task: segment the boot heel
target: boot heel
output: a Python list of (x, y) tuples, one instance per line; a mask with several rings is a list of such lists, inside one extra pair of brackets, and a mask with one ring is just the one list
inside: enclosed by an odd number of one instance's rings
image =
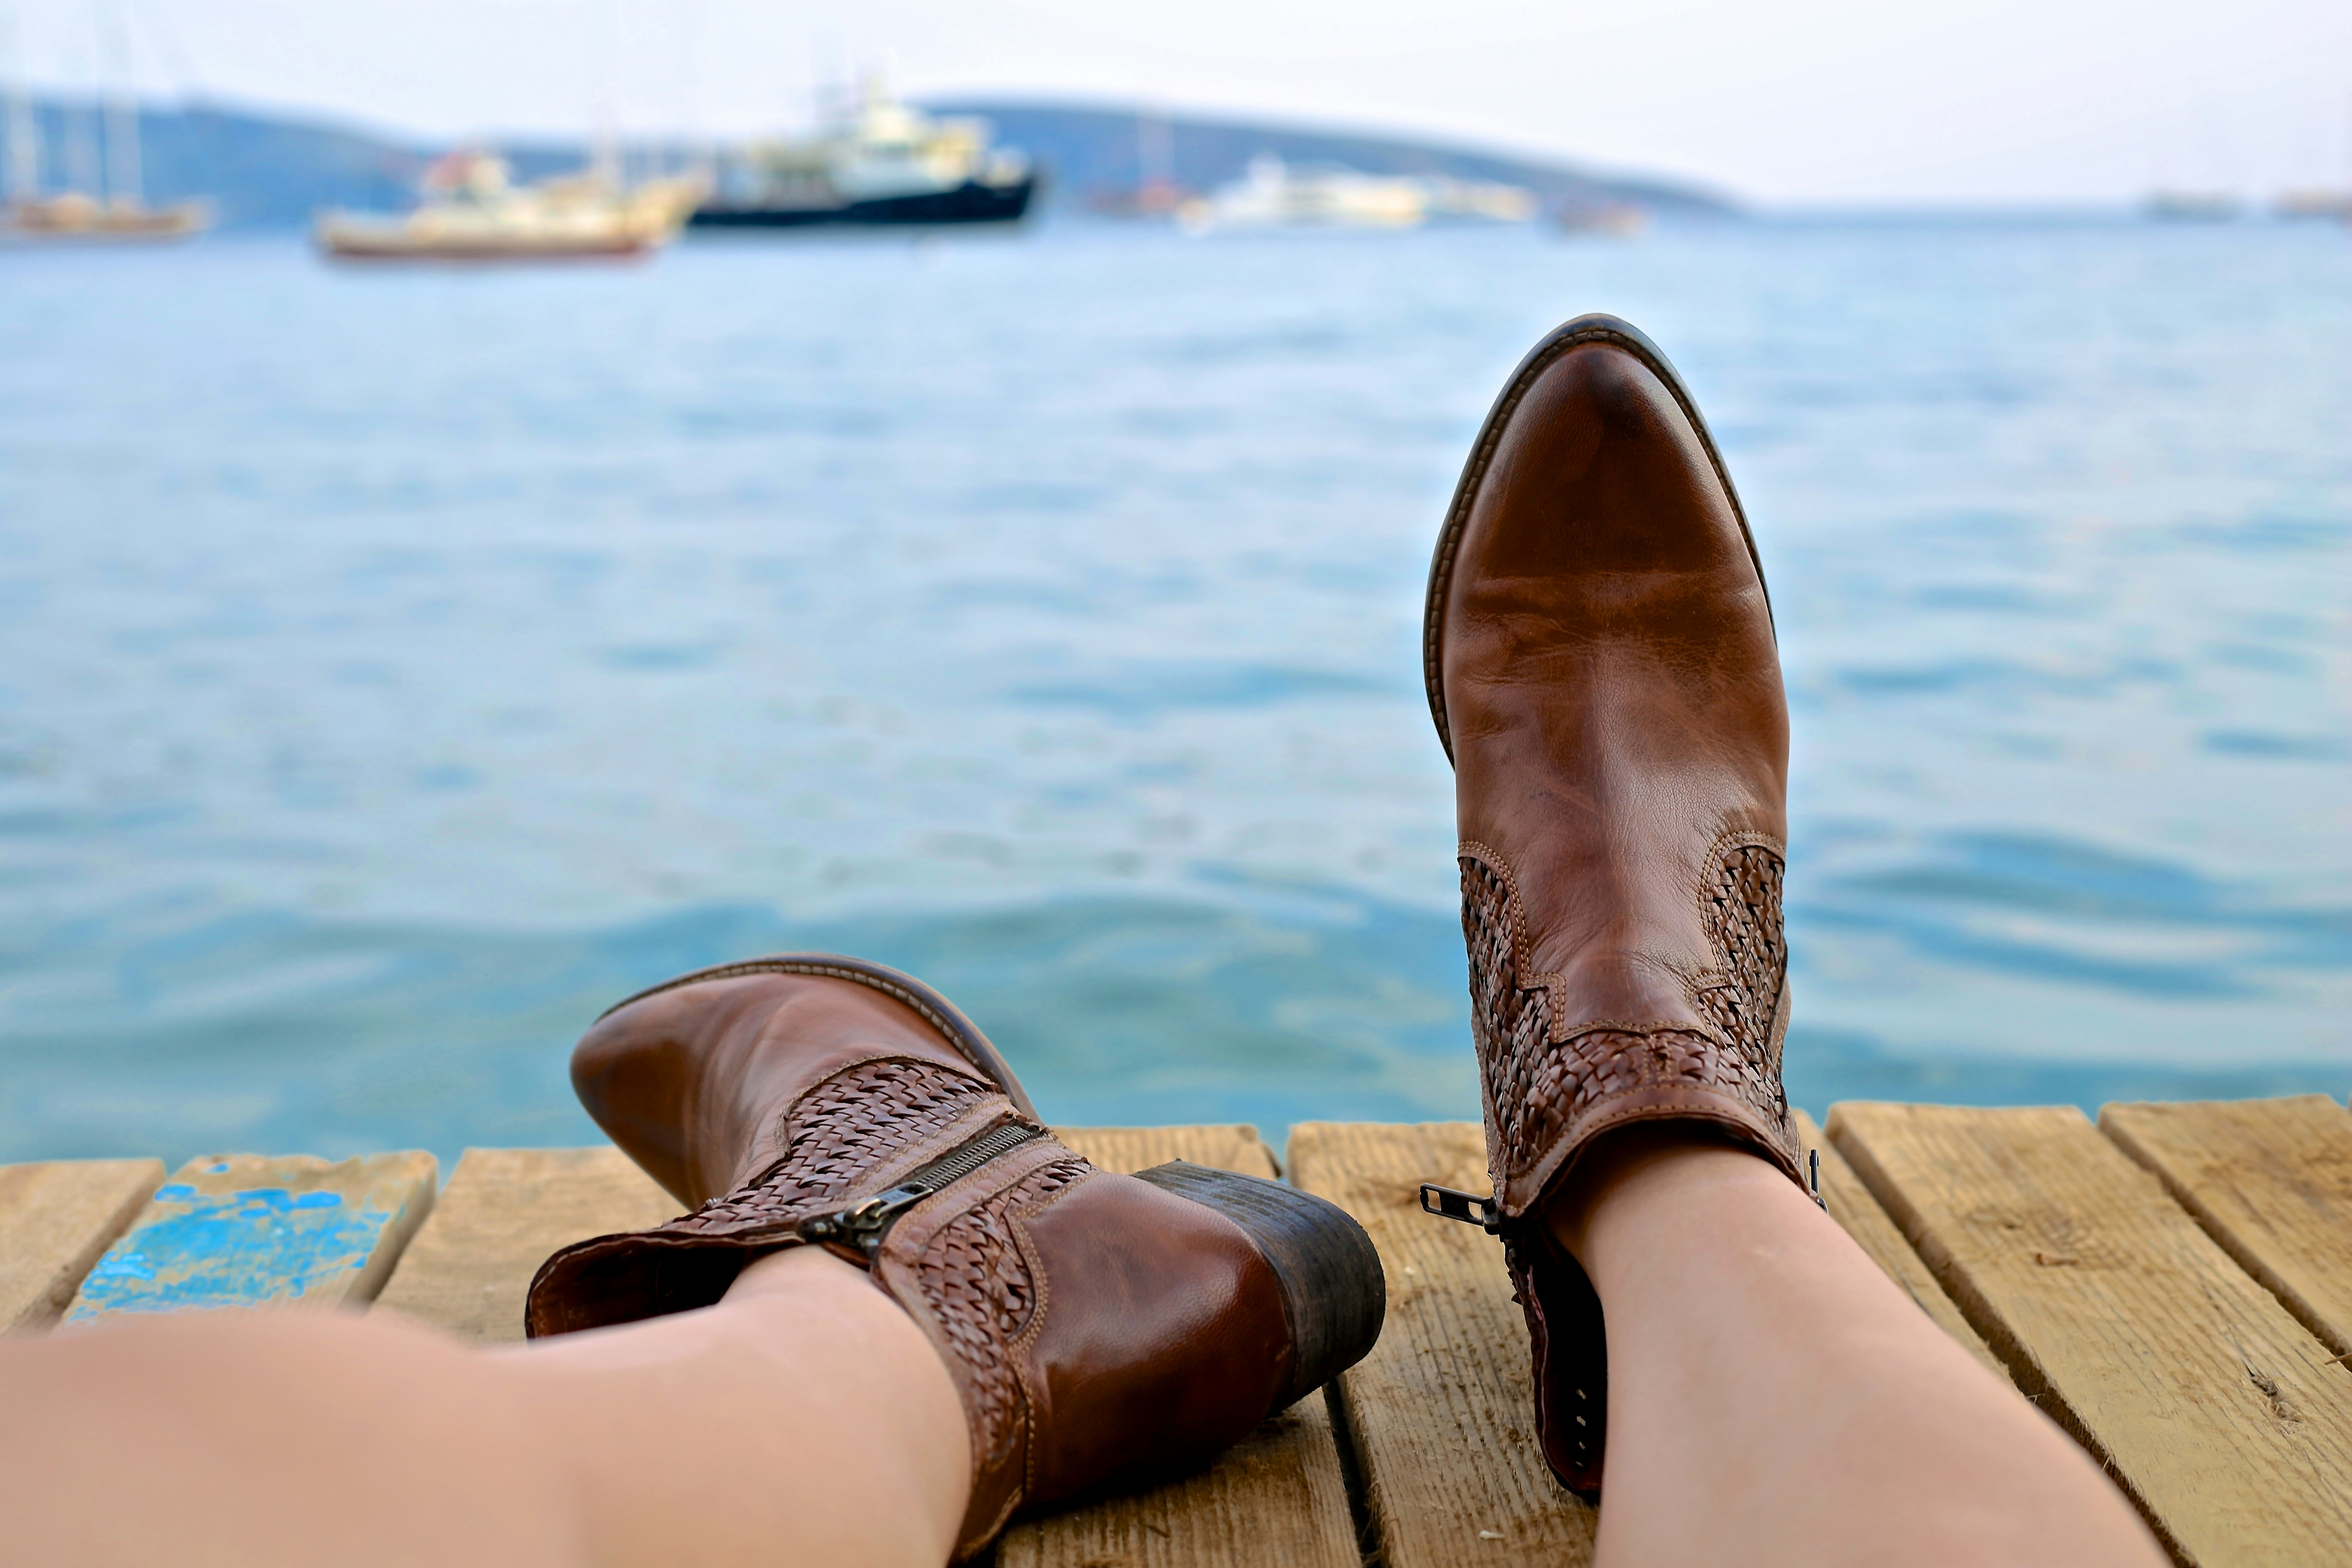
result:
[(1297, 1352), (1293, 1376), (1276, 1408), (1285, 1408), (1364, 1357), (1380, 1336), (1385, 1315), (1385, 1276), (1376, 1249), (1361, 1226), (1338, 1205), (1284, 1184), (1177, 1161), (1138, 1173), (1136, 1178), (1217, 1211), (1241, 1227), (1269, 1263), (1280, 1285)]

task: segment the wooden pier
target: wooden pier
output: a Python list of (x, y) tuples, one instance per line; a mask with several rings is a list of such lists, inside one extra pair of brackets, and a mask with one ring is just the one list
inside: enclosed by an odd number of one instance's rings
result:
[[(1823, 1191), (1832, 1215), (1937, 1323), (2053, 1416), (2106, 1466), (2183, 1563), (2352, 1564), (2352, 1111), (2325, 1097), (2107, 1107), (2095, 1123), (2071, 1108), (1995, 1110), (1856, 1102), (1834, 1109), (1821, 1144)], [(1295, 1128), (1284, 1162), (1246, 1126), (1065, 1131), (1064, 1138), (1106, 1169), (1135, 1170), (1174, 1157), (1288, 1180), (1341, 1203), (1369, 1228), (1387, 1266), (1390, 1310), (1381, 1343), (1332, 1391), (1276, 1417), (1209, 1471), (1160, 1489), (1018, 1525), (997, 1548), (1003, 1568), (1432, 1568), (1581, 1565), (1591, 1556), (1594, 1513), (1551, 1481), (1534, 1447), (1525, 1333), (1492, 1239), (1419, 1212), (1422, 1181), (1484, 1190), (1483, 1141), (1475, 1124), (1318, 1124)], [(198, 1159), (170, 1175), (152, 1159), (0, 1166), (0, 1331), (178, 1305), (300, 1301), (400, 1310), (472, 1341), (520, 1339), (523, 1289), (541, 1259), (564, 1242), (667, 1219), (677, 1206), (614, 1149), (467, 1151), (436, 1200), (430, 1156)]]

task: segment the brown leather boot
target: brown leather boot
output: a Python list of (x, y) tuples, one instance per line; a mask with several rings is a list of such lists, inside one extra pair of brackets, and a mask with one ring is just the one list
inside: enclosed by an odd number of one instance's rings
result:
[(526, 1329), (534, 1338), (709, 1306), (751, 1260), (785, 1247), (817, 1244), (860, 1268), (922, 1328), (951, 1373), (968, 1419), (974, 1471), (957, 1558), (978, 1552), (1016, 1511), (1118, 1480), (1181, 1469), (1216, 1453), (1369, 1352), (1384, 1317), (1384, 1277), (1368, 1237), (1338, 1207), (1286, 1185), (1175, 1162), (1131, 1177), (1097, 1171), (1047, 1131), (995, 1049), (948, 1001), (909, 977), (876, 964), (828, 955), (789, 955), (704, 970), (629, 999), (600, 1020), (574, 1052), (573, 1082), (593, 1116), (647, 1171), (696, 1211), (648, 1232), (596, 1238), (564, 1248), (542, 1266), (529, 1292)]
[(1464, 921), (1496, 1221), (1532, 1338), (1538, 1425), (1548, 1461), (1568, 1487), (1590, 1493), (1601, 1485), (1606, 1367), (1601, 1306), (1579, 1265), (1552, 1241), (1539, 1214), (1599, 1135), (1633, 1123), (1676, 1121), (1755, 1152), (1805, 1185), (1780, 1065), (1788, 1013), (1781, 907), (1788, 722), (1761, 567), (1729, 478), (1690, 397), (1656, 346), (1625, 322), (1595, 314), (1557, 329), (1523, 361), (1489, 415), (1458, 487), (1433, 561), (1423, 637), (1432, 714), (1456, 768)]

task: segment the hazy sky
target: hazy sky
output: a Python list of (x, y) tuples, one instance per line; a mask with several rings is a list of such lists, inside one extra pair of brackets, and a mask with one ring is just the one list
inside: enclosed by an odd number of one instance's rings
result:
[[(849, 6), (790, 0), (95, 0), (99, 15), (129, 10), (137, 81), (445, 134), (585, 128), (604, 103), (625, 125), (739, 132), (804, 121), (816, 75), (886, 59), (909, 95), (980, 92), (1115, 100), (1423, 132), (1613, 166), (1690, 176), (1770, 203), (2118, 201), (2161, 184), (2269, 194), (2287, 185), (2352, 184), (2352, 0), (1190, 0), (1160, 6), (1091, 0), (871, 0)], [(0, 0), (0, 52), (13, 8), (30, 73), (51, 84), (89, 80), (96, 60), (92, 0)]]

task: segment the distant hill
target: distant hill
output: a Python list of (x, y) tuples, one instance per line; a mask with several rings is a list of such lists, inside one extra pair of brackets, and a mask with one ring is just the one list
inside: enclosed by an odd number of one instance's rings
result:
[[(213, 200), (225, 226), (291, 226), (306, 224), (321, 206), (395, 209), (407, 205), (425, 165), (444, 148), (427, 139), (207, 103), (174, 108), (142, 107), (139, 112), (143, 184), (148, 197), (163, 203), (200, 195)], [(1672, 216), (1726, 216), (1735, 209), (1719, 195), (1664, 182), (1602, 175), (1573, 167), (1418, 141), (1184, 116), (1167, 121), (1171, 177), (1181, 185), (1205, 190), (1237, 176), (1253, 156), (1268, 153), (1295, 163), (1333, 163), (1376, 174), (1422, 174), (1501, 181), (1530, 187), (1548, 204), (1631, 199)], [(981, 114), (993, 123), (999, 142), (1024, 149), (1048, 169), (1050, 199), (1059, 206), (1080, 206), (1092, 195), (1132, 189), (1140, 178), (1139, 121), (1133, 110), (979, 100), (926, 102), (934, 111)], [(37, 101), (44, 188), (63, 188), (78, 166), (96, 167), (98, 111), (86, 102)], [(517, 141), (499, 146), (524, 178), (538, 178), (584, 161), (584, 144)]]
[[(1254, 156), (1267, 153), (1293, 163), (1332, 163), (1372, 174), (1497, 181), (1529, 187), (1549, 206), (1612, 201), (1637, 202), (1666, 216), (1734, 216), (1735, 205), (1720, 195), (1662, 180), (1604, 174), (1564, 163), (1459, 148), (1428, 141), (1181, 115), (1152, 120), (1166, 139), (1170, 177), (1180, 185), (1204, 191), (1238, 177)], [(935, 112), (980, 115), (992, 123), (999, 142), (1024, 149), (1049, 168), (1059, 202), (1082, 203), (1091, 195), (1132, 190), (1142, 177), (1144, 119), (1132, 108), (1055, 106), (994, 99), (926, 100), (923, 107)]]

